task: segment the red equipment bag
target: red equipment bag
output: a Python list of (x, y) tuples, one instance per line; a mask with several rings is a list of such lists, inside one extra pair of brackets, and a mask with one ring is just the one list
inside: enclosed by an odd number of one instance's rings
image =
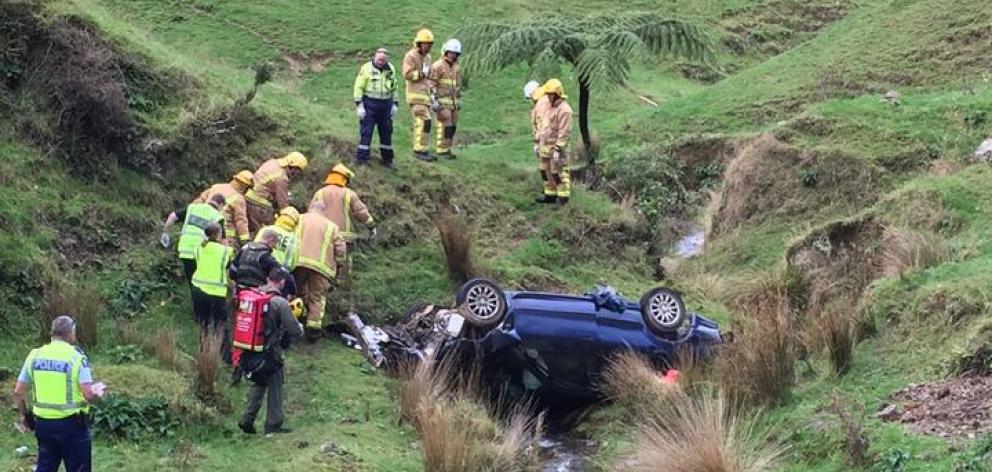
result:
[(273, 294), (264, 294), (252, 289), (245, 289), (237, 293), (237, 310), (235, 316), (232, 344), (234, 348), (250, 352), (262, 352), (265, 346), (264, 331), (264, 322)]

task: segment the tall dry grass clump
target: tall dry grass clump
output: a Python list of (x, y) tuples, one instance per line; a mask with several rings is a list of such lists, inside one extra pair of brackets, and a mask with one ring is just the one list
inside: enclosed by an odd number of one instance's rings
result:
[(76, 323), (76, 333), (79, 344), (86, 349), (93, 349), (98, 343), (98, 327), (100, 315), (105, 309), (105, 303), (96, 291), (87, 289), (74, 282), (63, 279), (53, 279), (44, 286), (45, 311), (38, 314), (39, 333), (42, 340), (47, 342), (50, 337), (51, 322), (56, 317), (64, 314), (72, 316)]
[(661, 381), (661, 373), (642, 355), (629, 351), (623, 351), (611, 357), (601, 376), (600, 389), (607, 398), (621, 405), (628, 412), (632, 418), (639, 418), (655, 414), (669, 408), (668, 398), (680, 392), (679, 384), (666, 384)]
[(543, 428), (541, 415), (532, 416), (526, 408), (492, 409), (486, 407), (479, 392), (478, 378), (475, 374), (457, 375), (452, 363), (429, 358), (415, 365), (408, 365), (401, 369), (402, 379), (399, 392), (401, 413), (419, 432), (423, 445), (425, 469), (438, 472), (485, 472), (534, 470), (538, 461), (536, 443), (540, 438)]
[(733, 328), (736, 341), (723, 346), (714, 363), (716, 379), (721, 388), (736, 405), (770, 405), (780, 402), (790, 393), (794, 380), (797, 345), (790, 308), (790, 297), (796, 283), (787, 271), (778, 271), (758, 276), (737, 295), (734, 306), (736, 312)]
[(858, 324), (857, 313), (857, 304), (855, 300), (848, 300), (844, 303), (833, 303), (815, 315), (807, 329), (807, 346), (810, 351), (825, 353), (833, 372), (838, 375), (844, 375), (849, 369), (852, 362)]
[(172, 328), (163, 328), (156, 334), (154, 344), (154, 352), (155, 356), (163, 366), (171, 369), (178, 370), (181, 368), (181, 358), (178, 343), (178, 334), (176, 330)]
[(860, 469), (872, 463), (872, 456), (870, 452), (870, 442), (865, 433), (864, 427), (866, 413), (863, 405), (857, 404), (849, 406), (851, 401), (836, 391), (832, 394), (830, 409), (837, 417), (840, 429), (844, 437), (845, 452), (847, 456), (846, 461), (848, 465)]
[(214, 329), (210, 329), (202, 334), (196, 358), (196, 393), (198, 397), (203, 400), (211, 400), (217, 397), (216, 382), (221, 370), (221, 360), (220, 351), (222, 344), (223, 333)]
[(721, 395), (710, 393), (693, 396), (681, 392), (668, 397), (669, 406), (662, 414), (648, 417), (637, 426), (639, 432), (634, 466), (630, 470), (648, 472), (763, 472), (773, 470), (786, 449), (773, 443), (768, 436), (756, 427), (753, 418), (740, 416), (739, 411)]
[(445, 255), (448, 272), (451, 279), (458, 283), (465, 283), (476, 275), (471, 256), (471, 238), (467, 222), (463, 217), (459, 217), (443, 210), (435, 221)]
[(885, 276), (902, 276), (908, 271), (933, 267), (949, 260), (952, 255), (943, 239), (934, 233), (917, 231), (912, 229), (891, 227), (886, 229), (882, 240), (883, 250), (883, 272)]

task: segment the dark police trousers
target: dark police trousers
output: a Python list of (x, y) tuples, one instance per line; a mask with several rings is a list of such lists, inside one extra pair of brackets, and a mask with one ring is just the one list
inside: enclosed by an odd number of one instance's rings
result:
[(392, 130), (392, 122), (391, 111), (393, 104), (392, 99), (375, 99), (363, 97), (362, 102), (366, 111), (365, 117), (360, 120), (360, 140), (356, 156), (358, 161), (365, 162), (369, 161), (372, 136), (375, 126), (379, 131), (380, 153), (385, 164), (393, 161), (394, 155), (391, 142)]
[(205, 293), (197, 287), (191, 286), (192, 303), (196, 320), (200, 327), (200, 341), (202, 346), (206, 336), (211, 335), (220, 336), (221, 345), (220, 352), (222, 358), (226, 364), (231, 365), (231, 344), (229, 326), (228, 304), (226, 297), (213, 296)]
[(284, 422), (283, 397), (284, 367), (280, 366), (277, 370), (270, 373), (264, 381), (252, 384), (249, 394), (248, 403), (242, 419), (242, 423), (253, 424), (262, 404), (262, 400), (267, 394), (265, 432), (280, 428)]
[(59, 468), (60, 464), (64, 461), (67, 472), (91, 472), (91, 435), (84, 421), (79, 415), (64, 419), (52, 420), (36, 418), (35, 434), (38, 442), (38, 459), (36, 472), (56, 472)]

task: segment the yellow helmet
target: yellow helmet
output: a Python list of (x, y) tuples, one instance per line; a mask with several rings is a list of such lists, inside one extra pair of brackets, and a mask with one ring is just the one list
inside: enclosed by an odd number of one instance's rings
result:
[(291, 206), (287, 206), (280, 211), (275, 223), (277, 225), (287, 230), (291, 230), (295, 228), (299, 221), (300, 217), (298, 210)]
[(253, 185), (253, 172), (249, 170), (242, 170), (233, 176), (233, 180), (237, 181), (249, 187)]
[(434, 43), (434, 36), (431, 30), (425, 28), (418, 31), (415, 37), (414, 41), (414, 45), (417, 45), (419, 43)]
[(288, 154), (280, 160), (280, 165), (284, 167), (295, 167), (301, 170), (305, 170), (308, 164), (308, 159), (300, 152), (295, 151)]
[(330, 180), (332, 175), (338, 174), (344, 177), (349, 181), (354, 178), (354, 172), (352, 171), (342, 163), (338, 163), (331, 169), (326, 179), (325, 180), (325, 184), (331, 184)]
[(556, 79), (549, 79), (542, 87), (544, 94), (554, 94), (558, 95), (562, 98), (567, 98), (567, 94), (566, 96), (563, 85), (560, 80)]

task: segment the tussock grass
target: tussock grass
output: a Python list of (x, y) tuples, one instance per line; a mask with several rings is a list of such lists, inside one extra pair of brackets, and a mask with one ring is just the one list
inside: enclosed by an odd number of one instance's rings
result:
[(951, 256), (949, 249), (943, 240), (938, 235), (927, 232), (922, 232), (906, 228), (891, 228), (886, 228), (882, 241), (883, 247), (883, 273), (887, 276), (897, 276), (902, 277), (906, 272), (933, 267), (949, 260)]
[(215, 398), (217, 394), (216, 383), (218, 377), (221, 370), (221, 364), (220, 351), (223, 333), (213, 329), (209, 329), (202, 333), (196, 359), (196, 392), (198, 397), (205, 400), (210, 400)]
[(777, 404), (789, 394), (794, 380), (794, 368), (797, 357), (796, 341), (793, 331), (793, 322), (790, 310), (790, 294), (794, 295), (796, 282), (789, 271), (774, 271), (757, 276), (750, 284), (743, 287), (735, 299), (736, 316), (734, 322), (735, 341), (723, 347), (714, 364), (716, 379), (721, 388), (735, 404)]
[(475, 276), (476, 272), (472, 260), (471, 253), (472, 241), (467, 222), (462, 218), (444, 211), (435, 221), (445, 255), (447, 269), (451, 279), (458, 283), (464, 283)]
[(857, 300), (846, 300), (845, 302), (833, 304), (816, 315), (806, 330), (807, 346), (810, 351), (819, 351), (825, 353), (833, 372), (838, 375), (843, 375), (849, 370), (853, 357), (853, 351), (857, 338), (858, 317), (857, 316)]
[[(681, 472), (760, 472), (773, 469), (784, 449), (770, 442), (767, 435), (757, 430), (752, 417), (745, 417), (720, 394), (709, 388), (694, 388), (703, 384), (686, 383), (686, 376), (676, 385), (661, 383), (659, 372), (645, 357), (626, 351), (613, 357), (604, 373), (602, 388), (607, 395), (623, 407), (639, 432), (634, 455), (634, 466), (623, 470)], [(698, 371), (685, 360), (683, 367), (689, 372)]]
[(851, 400), (835, 391), (832, 395), (830, 409), (837, 417), (838, 423), (844, 438), (846, 461), (849, 466), (863, 468), (871, 463), (872, 457), (869, 451), (870, 443), (864, 431), (864, 425), (866, 413), (863, 405), (857, 404), (851, 405)]
[(98, 340), (98, 327), (100, 315), (104, 308), (104, 302), (96, 291), (87, 289), (74, 282), (63, 279), (53, 279), (44, 287), (45, 309), (38, 312), (39, 334), (41, 340), (46, 342), (50, 338), (51, 324), (55, 317), (65, 314), (70, 316), (75, 320), (77, 340), (84, 348), (89, 349), (96, 347)]
[(488, 409), (480, 398), (478, 377), (474, 374), (458, 375), (449, 361), (439, 361), (429, 358), (415, 365), (408, 365), (401, 369), (402, 380), (399, 392), (401, 413), (417, 430), (422, 438), (425, 470), (441, 472), (486, 472), (535, 470), (538, 459), (535, 444), (544, 429), (542, 415), (531, 416), (528, 407), (517, 407)]
[(181, 369), (181, 359), (180, 350), (178, 344), (178, 334), (176, 330), (172, 328), (164, 328), (157, 333), (154, 342), (154, 352), (155, 356), (164, 367), (176, 370)]

